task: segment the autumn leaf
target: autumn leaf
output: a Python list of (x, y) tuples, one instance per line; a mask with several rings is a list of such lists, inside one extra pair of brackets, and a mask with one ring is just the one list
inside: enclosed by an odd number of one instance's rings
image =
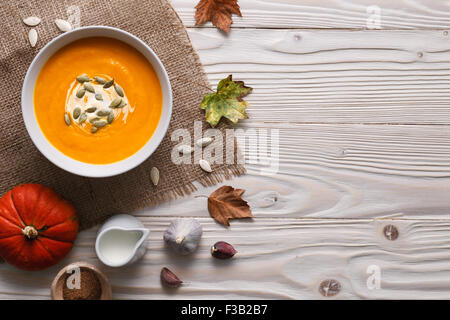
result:
[(231, 15), (234, 14), (241, 16), (240, 8), (236, 0), (201, 0), (196, 6), (196, 14), (195, 12), (196, 25), (202, 24), (208, 21), (211, 21), (213, 25), (222, 30), (228, 33), (232, 23), (232, 19)]
[(247, 202), (240, 197), (246, 191), (242, 189), (235, 189), (230, 186), (222, 186), (211, 194), (208, 199), (208, 209), (211, 216), (218, 222), (224, 225), (229, 226), (229, 219), (253, 218), (250, 208)]
[(232, 81), (232, 75), (229, 75), (228, 77), (220, 81), (217, 87), (217, 92), (212, 93), (205, 95), (200, 106), (200, 108), (205, 110), (206, 121), (213, 127), (220, 121), (221, 117), (225, 117), (235, 124), (240, 119), (244, 119), (248, 118), (246, 110), (248, 103), (242, 99), (245, 96), (251, 92), (253, 88), (245, 86), (243, 81)]

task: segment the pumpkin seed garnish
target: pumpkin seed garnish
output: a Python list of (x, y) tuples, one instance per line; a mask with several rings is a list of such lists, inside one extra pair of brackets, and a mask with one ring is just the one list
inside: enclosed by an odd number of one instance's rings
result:
[(104, 77), (100, 77), (96, 76), (98, 77), (94, 77), (94, 79), (97, 83), (101, 84), (105, 84), (106, 83), (106, 79), (102, 78)]
[(96, 121), (98, 121), (102, 119), (98, 117), (96, 117), (91, 119), (90, 118), (89, 122), (92, 123)]
[(86, 90), (83, 88), (81, 88), (77, 91), (76, 96), (81, 99), (85, 94)]
[(119, 106), (121, 104), (122, 100), (122, 98), (118, 98), (120, 97), (116, 98), (111, 102), (111, 104), (109, 106), (110, 108), (114, 108)]
[(79, 124), (80, 124), (84, 123), (87, 119), (87, 115), (85, 113), (81, 114), (81, 115), (79, 119)]
[(81, 113), (81, 109), (78, 107), (74, 109), (73, 112), (73, 117), (74, 119), (78, 119), (78, 117), (79, 117)]
[(116, 92), (119, 96), (124, 97), (124, 94), (123, 90), (119, 85), (115, 84), (114, 83), (114, 87)]
[(64, 115), (64, 119), (65, 123), (69, 126), (71, 125), (71, 121), (69, 116), (66, 112)]
[(94, 126), (92, 126), (91, 129), (91, 133), (96, 133), (98, 130), (98, 128)]
[(76, 79), (78, 82), (83, 83), (91, 81), (91, 79), (86, 75), (85, 74), (78, 76)]
[(114, 118), (114, 113), (110, 112), (107, 118), (108, 125), (109, 124), (111, 124), (113, 122)]
[(108, 116), (111, 112), (108, 110), (101, 110), (97, 112), (97, 116), (104, 117), (104, 116)]
[(107, 89), (107, 88), (111, 87), (114, 83), (114, 79), (112, 79), (110, 80), (105, 83), (104, 82), (103, 88)]
[(121, 105), (119, 105), (115, 108), (122, 108), (128, 104), (126, 102), (122, 100), (123, 101), (119, 104)]
[(91, 83), (85, 82), (83, 85), (86, 90), (92, 93), (96, 93), (95, 92), (94, 86)]
[(103, 98), (101, 94), (100, 93), (96, 93), (95, 96), (96, 100), (103, 101)]
[(97, 109), (96, 107), (90, 107), (86, 109), (86, 112), (91, 113), (95, 112)]
[(95, 127), (100, 128), (104, 127), (107, 123), (106, 121), (102, 120), (98, 120), (96, 121), (95, 121), (92, 123)]

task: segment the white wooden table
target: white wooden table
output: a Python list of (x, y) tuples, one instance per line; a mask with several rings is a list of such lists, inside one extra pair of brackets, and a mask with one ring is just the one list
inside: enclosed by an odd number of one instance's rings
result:
[[(81, 232), (71, 255), (57, 266), (40, 273), (23, 272), (4, 264), (0, 265), (0, 298), (49, 298), (50, 281), (62, 266), (72, 261), (83, 260), (100, 266), (110, 278), (116, 299), (187, 299), (220, 299), (269, 298), (273, 299), (396, 298), (450, 298), (450, 101), (450, 2), (441, 0), (338, 0), (240, 0), (243, 18), (234, 17), (233, 27), (228, 37), (208, 24), (201, 28), (194, 27), (194, 7), (197, 0), (171, 0), (184, 22), (208, 74), (212, 86), (229, 74), (255, 88), (248, 98), (250, 120), (242, 121), (239, 127), (244, 129), (255, 128), (279, 129), (280, 159), (279, 173), (273, 176), (260, 176), (260, 164), (247, 164), (249, 174), (226, 183), (247, 190), (245, 197), (250, 203), (255, 219), (251, 221), (234, 221), (228, 230), (209, 218), (205, 198), (194, 195), (209, 195), (217, 186), (199, 190), (192, 196), (136, 213), (151, 231), (147, 255), (136, 265), (121, 269), (109, 269), (99, 264), (93, 249), (96, 229)], [(162, 234), (174, 216), (197, 217), (205, 228), (200, 249), (193, 257), (178, 257), (164, 247)], [(232, 243), (240, 253), (232, 261), (218, 261), (210, 257), (209, 246), (220, 239)], [(176, 293), (161, 288), (158, 275), (163, 266), (169, 267), (186, 282)], [(341, 290), (335, 297), (325, 297), (319, 293), (319, 284), (328, 278), (340, 282)], [(374, 9), (373, 4), (380, 8), (380, 29), (368, 30), (367, 19)], [(394, 225), (399, 233), (397, 240), (388, 240), (382, 231), (386, 225)], [(380, 270), (381, 287), (375, 289), (366, 282), (375, 270)]]

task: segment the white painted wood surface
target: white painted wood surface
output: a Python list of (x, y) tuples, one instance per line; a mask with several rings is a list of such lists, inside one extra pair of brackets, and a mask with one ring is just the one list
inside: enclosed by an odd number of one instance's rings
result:
[[(239, 125), (252, 139), (265, 130), (269, 133), (269, 150), (272, 142), (271, 133), (279, 129), (279, 170), (274, 176), (261, 175), (262, 163), (248, 163), (249, 173), (226, 183), (247, 190), (244, 197), (250, 203), (255, 218), (251, 221), (233, 221), (230, 228), (222, 227), (209, 218), (205, 198), (196, 196), (209, 194), (217, 187), (201, 188), (189, 197), (137, 212), (151, 232), (146, 258), (134, 266), (116, 270), (100, 265), (93, 250), (96, 228), (81, 233), (70, 256), (58, 265), (44, 272), (34, 273), (23, 272), (4, 264), (0, 264), (0, 298), (48, 299), (50, 282), (60, 267), (72, 261), (84, 260), (95, 264), (105, 271), (112, 283), (115, 299), (176, 299), (246, 299), (304, 299), (425, 298), (450, 299), (450, 219), (450, 39), (446, 29), (450, 27), (449, 3), (445, 1), (337, 0), (240, 0), (243, 18), (234, 17), (235, 22), (229, 36), (217, 31), (208, 24), (201, 28), (194, 28), (193, 12), (197, 0), (171, 0), (184, 23), (204, 65), (212, 86), (229, 74), (253, 87), (255, 92), (248, 96), (250, 118)], [(174, 216), (198, 218), (205, 229), (199, 251), (191, 257), (176, 257), (163, 245), (162, 234)], [(232, 243), (240, 253), (231, 261), (216, 261), (210, 257), (209, 248), (218, 239)], [(162, 289), (159, 280), (160, 269), (165, 266), (176, 272), (187, 284), (174, 292)], [(342, 291), (334, 297), (324, 297), (318, 293), (318, 284), (325, 279), (337, 279), (342, 285)], [(367, 8), (371, 4), (381, 8), (381, 30), (366, 30)], [(366, 284), (368, 277), (367, 268), (372, 265), (379, 266), (381, 271), (381, 289), (369, 290)], [(397, 226), (400, 237), (392, 242), (381, 233), (386, 224)], [(245, 145), (247, 162), (259, 152)]]

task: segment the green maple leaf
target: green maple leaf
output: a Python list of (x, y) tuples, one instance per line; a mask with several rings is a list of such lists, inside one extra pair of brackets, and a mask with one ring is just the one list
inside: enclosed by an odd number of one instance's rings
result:
[(244, 119), (248, 118), (246, 110), (248, 103), (242, 99), (245, 96), (251, 92), (253, 88), (245, 86), (243, 81), (232, 81), (232, 75), (229, 75), (228, 77), (220, 81), (217, 87), (217, 92), (212, 93), (205, 95), (200, 106), (201, 109), (205, 109), (206, 120), (212, 127), (216, 126), (222, 117), (229, 119), (232, 123), (236, 124), (239, 119)]

